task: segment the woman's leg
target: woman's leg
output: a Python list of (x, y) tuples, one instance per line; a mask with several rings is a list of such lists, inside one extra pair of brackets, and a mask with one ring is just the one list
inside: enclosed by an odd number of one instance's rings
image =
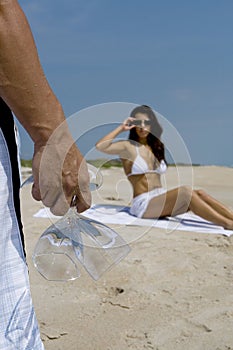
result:
[(169, 191), (167, 193), (153, 198), (151, 199), (145, 212), (143, 216), (145, 218), (157, 218), (165, 216), (173, 216), (187, 212), (189, 210), (193, 211), (195, 214), (201, 217), (218, 225), (220, 225), (227, 229), (233, 229), (233, 220), (230, 219), (224, 216), (213, 208), (203, 200), (201, 198), (197, 193), (190, 188), (185, 186), (180, 187)]
[(204, 191), (202, 190), (195, 190), (195, 191), (201, 199), (214, 209), (216, 211), (220, 214), (227, 218), (231, 220), (233, 220), (233, 211), (231, 210), (211, 196)]
[(156, 197), (152, 198), (149, 202), (146, 210), (143, 216), (145, 218), (157, 218), (167, 216), (173, 216), (187, 212), (189, 209), (190, 201), (191, 203), (192, 192), (187, 190), (187, 192), (185, 187), (179, 187), (181, 188), (176, 188)]

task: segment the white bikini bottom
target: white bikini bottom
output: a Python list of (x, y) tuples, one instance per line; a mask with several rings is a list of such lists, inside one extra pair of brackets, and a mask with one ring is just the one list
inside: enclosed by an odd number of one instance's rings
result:
[(167, 190), (161, 187), (160, 187), (152, 190), (153, 191), (143, 193), (133, 198), (132, 203), (130, 210), (130, 214), (131, 214), (140, 218), (143, 216), (151, 199), (163, 194), (167, 192)]

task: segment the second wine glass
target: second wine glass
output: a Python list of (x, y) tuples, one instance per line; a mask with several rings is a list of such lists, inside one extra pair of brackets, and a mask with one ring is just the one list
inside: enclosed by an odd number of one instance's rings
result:
[[(68, 281), (77, 279), (80, 275), (80, 267), (82, 266), (94, 280), (98, 280), (105, 272), (118, 263), (129, 253), (131, 249), (124, 239), (113, 229), (95, 220), (88, 219), (83, 215), (78, 214), (75, 205), (76, 201), (76, 197), (74, 196), (69, 210), (60, 220), (48, 227), (39, 239), (36, 245), (32, 256), (34, 265), (40, 274), (46, 279), (52, 281)], [(94, 191), (102, 185), (103, 177), (99, 169), (88, 163), (88, 170), (90, 178), (90, 190)], [(31, 176), (20, 187), (33, 182), (33, 177)]]

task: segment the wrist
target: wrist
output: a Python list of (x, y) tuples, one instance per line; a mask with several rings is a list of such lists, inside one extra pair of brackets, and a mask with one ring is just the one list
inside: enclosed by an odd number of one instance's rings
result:
[(116, 129), (116, 130), (118, 134), (124, 131), (124, 124), (119, 125)]
[(62, 140), (70, 135), (70, 132), (62, 108), (59, 104), (52, 107), (52, 103), (50, 106), (43, 106), (39, 112), (37, 108), (31, 115), (31, 119), (26, 117), (20, 121), (27, 131), (35, 144), (42, 145), (49, 143), (57, 143), (62, 142)]
[(69, 147), (73, 144), (75, 143), (71, 134), (68, 127), (66, 120), (63, 120), (60, 124), (49, 126), (48, 127), (38, 126), (35, 138), (33, 138), (34, 143), (37, 148), (48, 146), (53, 146), (58, 145), (62, 147), (63, 148)]

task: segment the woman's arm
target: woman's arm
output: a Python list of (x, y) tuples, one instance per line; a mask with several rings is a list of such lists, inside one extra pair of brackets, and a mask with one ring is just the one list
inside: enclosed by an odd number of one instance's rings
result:
[[(44, 204), (50, 207), (55, 214), (62, 214), (66, 211), (74, 193), (78, 194), (79, 200), (77, 205), (80, 212), (89, 207), (90, 197), (87, 168), (80, 152), (75, 145), (68, 128), (62, 107), (49, 85), (39, 61), (37, 51), (29, 25), (23, 12), (16, 0), (0, 0), (0, 94), (29, 134), (34, 142), (33, 172), (34, 178), (34, 183), (32, 191), (33, 197), (38, 200), (42, 200)], [(46, 153), (45, 161), (41, 163), (42, 157)]]
[(119, 155), (125, 150), (126, 144), (127, 141), (121, 141), (113, 142), (114, 139), (122, 132), (130, 130), (130, 129), (135, 126), (129, 126), (128, 124), (129, 120), (127, 118), (122, 124), (112, 131), (99, 140), (96, 144), (96, 147), (98, 150), (108, 154), (119, 154)]

